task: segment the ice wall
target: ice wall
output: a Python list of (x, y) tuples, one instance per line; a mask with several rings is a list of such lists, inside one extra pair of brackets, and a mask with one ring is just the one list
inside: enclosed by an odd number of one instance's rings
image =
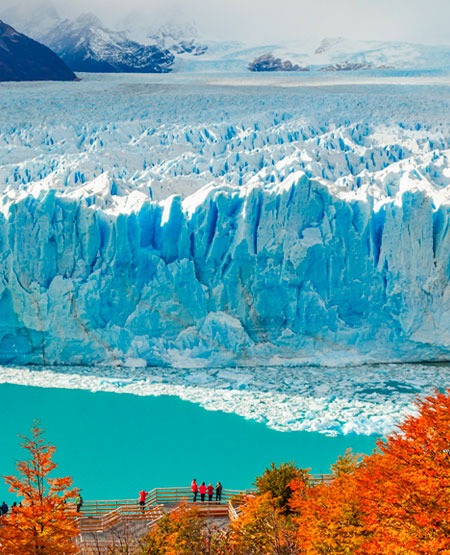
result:
[(449, 204), (422, 186), (410, 184), (391, 198), (379, 203), (367, 192), (344, 192), (298, 172), (273, 187), (261, 186), (206, 188), (183, 201), (176, 195), (160, 203), (145, 201), (134, 211), (115, 213), (89, 206), (85, 199), (69, 199), (52, 191), (20, 199), (0, 219), (0, 363), (91, 364), (95, 363), (146, 364), (191, 366), (282, 362), (343, 363), (367, 361), (444, 359), (450, 355)]

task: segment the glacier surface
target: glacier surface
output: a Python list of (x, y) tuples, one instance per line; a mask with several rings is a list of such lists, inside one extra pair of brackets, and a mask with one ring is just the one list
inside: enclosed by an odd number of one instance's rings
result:
[(0, 85), (0, 364), (104, 365), (190, 367), (218, 367), (266, 365), (343, 365), (390, 361), (440, 361), (450, 358), (449, 217), (450, 195), (450, 91), (448, 77), (422, 75), (373, 77), (369, 72), (362, 77), (252, 76), (149, 76), (86, 76), (78, 84)]

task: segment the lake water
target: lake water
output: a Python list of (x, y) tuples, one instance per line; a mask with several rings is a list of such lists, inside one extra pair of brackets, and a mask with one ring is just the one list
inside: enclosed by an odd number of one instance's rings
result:
[[(0, 470), (1, 475), (14, 473), (15, 461), (24, 458), (25, 452), (19, 445), (18, 434), (27, 435), (34, 419), (40, 419), (47, 441), (57, 447), (55, 458), (58, 476), (69, 475), (73, 477), (75, 485), (82, 488), (85, 499), (134, 498), (140, 489), (170, 486), (187, 486), (192, 479), (214, 483), (219, 479), (226, 488), (237, 489), (251, 487), (254, 480), (271, 462), (295, 461), (299, 466), (312, 469), (313, 473), (326, 473), (337, 457), (349, 446), (356, 452), (371, 453), (375, 444), (376, 437), (352, 434), (330, 437), (314, 432), (278, 432), (264, 425), (233, 414), (206, 410), (195, 404), (170, 396), (155, 397), (2, 384), (0, 388), (0, 406), (2, 411)], [(13, 498), (2, 481), (0, 485), (0, 499), (12, 502)]]

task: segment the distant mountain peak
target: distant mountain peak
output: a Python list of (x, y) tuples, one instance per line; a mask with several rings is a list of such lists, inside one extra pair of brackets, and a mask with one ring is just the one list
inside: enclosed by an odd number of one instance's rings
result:
[(80, 27), (78, 28), (89, 27), (96, 27), (103, 28), (103, 25), (100, 19), (96, 15), (90, 12), (80, 14), (80, 15), (72, 21), (74, 27)]
[[(32, 40), (15, 30), (14, 28), (2, 20), (0, 20), (0, 48), (10, 53), (13, 45), (21, 40), (21, 36), (22, 37), (31, 41)], [(1, 66), (0, 68), (0, 74), (1, 72)]]
[(128, 39), (124, 33), (106, 28), (97, 16), (91, 13), (83, 13), (74, 20), (67, 19), (61, 22), (47, 33), (43, 40), (50, 47), (75, 71), (90, 72), (163, 73), (170, 71), (175, 58), (171, 52), (157, 45), (145, 45)]
[(345, 40), (343, 37), (325, 37), (321, 42), (319, 46), (315, 51), (315, 54), (322, 54), (332, 49), (337, 45), (341, 43)]
[(1, 19), (0, 20), (0, 40), (1, 40), (7, 36), (12, 36), (19, 35), (19, 33), (11, 26), (6, 23)]
[(54, 52), (42, 44), (17, 31), (2, 20), (0, 22), (0, 81), (33, 81), (40, 80), (69, 81), (77, 79), (75, 75)]
[(128, 14), (121, 24), (121, 28), (125, 36), (132, 40), (146, 44), (152, 44), (156, 45), (160, 48), (169, 50), (173, 53), (179, 55), (186, 55), (199, 56), (205, 53), (209, 47), (205, 44), (197, 41), (198, 32), (195, 24), (189, 20), (180, 21), (175, 17), (161, 22), (153, 21), (147, 21), (143, 15), (136, 12)]

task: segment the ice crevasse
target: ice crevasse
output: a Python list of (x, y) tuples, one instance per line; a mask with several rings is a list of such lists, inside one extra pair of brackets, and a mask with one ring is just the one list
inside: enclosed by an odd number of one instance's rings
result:
[(351, 190), (296, 171), (278, 184), (261, 184), (254, 180), (241, 187), (229, 185), (207, 186), (184, 199), (175, 195), (159, 202), (148, 199), (127, 210), (113, 210), (92, 205), (84, 198), (71, 198), (51, 190), (35, 194), (24, 194), (0, 212), (0, 364), (99, 364), (197, 366), (264, 364), (344, 364), (387, 361), (444, 360), (450, 356), (450, 200), (445, 189), (432, 189), (412, 171), (401, 179), (395, 194), (383, 195), (368, 186)]

